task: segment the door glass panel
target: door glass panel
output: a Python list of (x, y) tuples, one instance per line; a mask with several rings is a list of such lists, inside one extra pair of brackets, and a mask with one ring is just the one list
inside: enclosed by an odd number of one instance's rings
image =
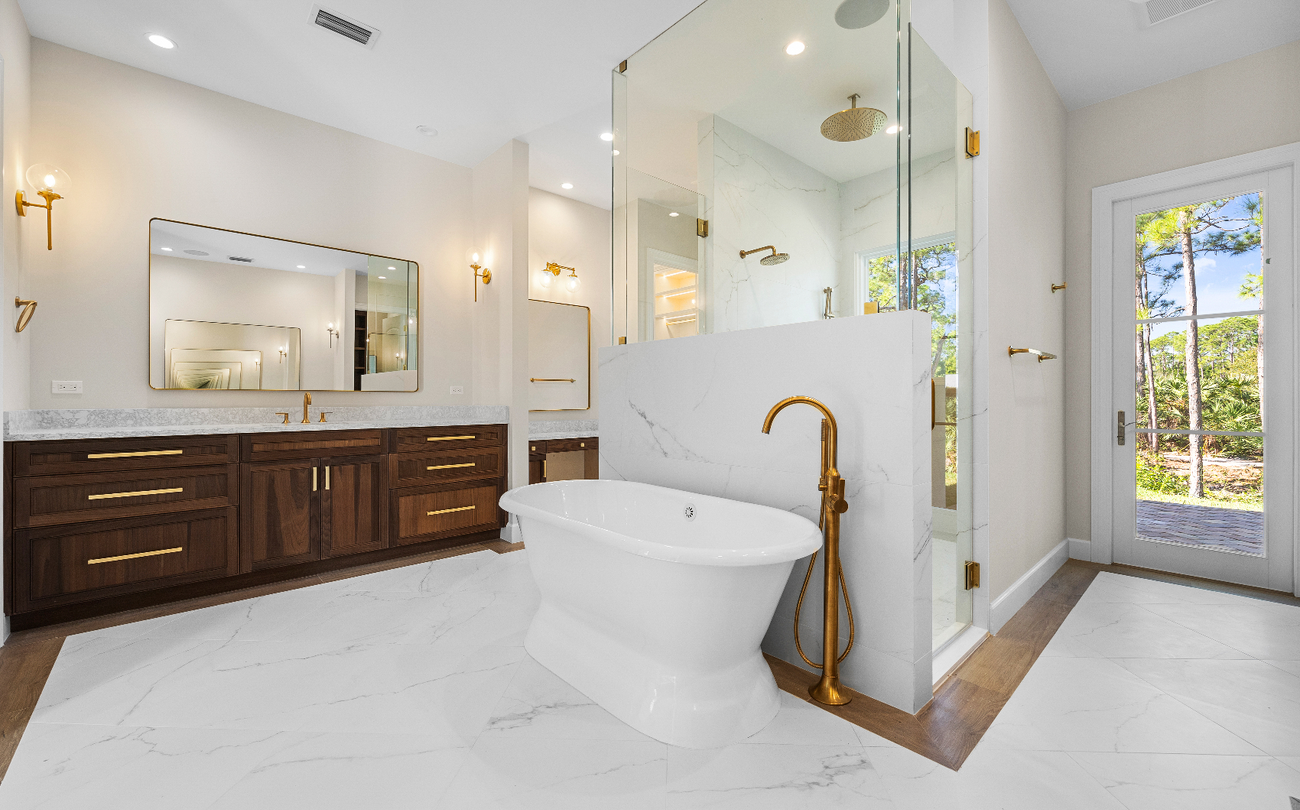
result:
[[(1248, 441), (1230, 437), (1145, 434), (1144, 439), (1158, 438), (1158, 455), (1140, 444), (1137, 456), (1137, 490), (1136, 533), (1139, 540), (1170, 543), (1206, 549), (1262, 556), (1264, 552), (1263, 476), (1264, 470), (1262, 449), (1253, 455), (1218, 449), (1216, 443)], [(1193, 495), (1192, 461), (1199, 449), (1202, 463), (1202, 496)]]

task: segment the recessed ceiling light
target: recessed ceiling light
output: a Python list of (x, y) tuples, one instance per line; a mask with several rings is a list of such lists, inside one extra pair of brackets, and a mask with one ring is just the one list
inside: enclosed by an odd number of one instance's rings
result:
[(169, 247), (162, 247), (161, 250), (169, 252), (171, 252), (173, 249)]
[(158, 34), (152, 34), (148, 36), (148, 40), (153, 44), (164, 49), (172, 49), (176, 47), (175, 43), (165, 36)]
[(394, 266), (389, 266), (388, 269), (391, 270), (395, 270), (398, 269)]
[(678, 217), (680, 213), (676, 212), (670, 212), (669, 215), (671, 217)]
[(608, 142), (613, 142), (614, 138), (613, 132), (612, 134), (607, 132), (600, 135), (601, 140)]
[(801, 54), (805, 49), (805, 45), (802, 41), (795, 40), (788, 44), (785, 50), (787, 54), (792, 56)]
[(897, 134), (900, 130), (900, 126), (896, 125), (892, 125), (886, 129), (886, 134)]
[(386, 278), (385, 276), (378, 276), (378, 279), (383, 280), (387, 279)]
[(420, 134), (429, 137), (435, 137), (439, 134), (437, 129), (427, 125), (416, 125), (416, 131)]
[(305, 266), (303, 265), (296, 265), (297, 269), (305, 269)]
[(562, 189), (569, 190), (573, 188), (573, 184), (571, 183), (563, 183), (561, 186)]

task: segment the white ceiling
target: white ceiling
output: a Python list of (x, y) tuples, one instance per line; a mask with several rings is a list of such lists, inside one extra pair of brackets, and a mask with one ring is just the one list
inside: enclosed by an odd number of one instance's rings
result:
[[(533, 186), (606, 208), (610, 206), (609, 145), (598, 138), (608, 127), (612, 68), (692, 9), (699, 0), (476, 0), (325, 0), (323, 7), (370, 25), (382, 33), (369, 49), (311, 24), (312, 0), (18, 0), (33, 36), (464, 166), (473, 166), (513, 137), (530, 143)], [(161, 33), (178, 43), (174, 50), (162, 50), (145, 40), (149, 33)], [(439, 135), (430, 138), (415, 131), (420, 124), (435, 128)]]
[(1219, 0), (1149, 27), (1141, 4), (1125, 0), (1008, 0), (1016, 17), (1068, 110), (1073, 110), (1300, 39), (1300, 0)]

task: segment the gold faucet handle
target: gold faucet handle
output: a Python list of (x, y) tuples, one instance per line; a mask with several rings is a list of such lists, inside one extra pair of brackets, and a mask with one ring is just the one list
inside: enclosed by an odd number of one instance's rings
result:
[(327, 412), (321, 411), (320, 416), (319, 423), (326, 423), (327, 421), (326, 417), (328, 413), (333, 413), (331, 412)]
[(839, 514), (847, 513), (848, 508), (847, 502), (844, 496), (845, 492), (845, 480), (837, 477), (837, 482), (836, 491), (833, 497), (832, 509)]
[(283, 417), (283, 424), (288, 425), (289, 421), (290, 414), (287, 412), (277, 412), (276, 415)]

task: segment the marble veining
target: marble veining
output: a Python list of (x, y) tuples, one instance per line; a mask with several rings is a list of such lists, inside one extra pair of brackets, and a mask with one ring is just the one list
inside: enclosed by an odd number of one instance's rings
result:
[(597, 437), (599, 433), (599, 420), (529, 420), (529, 439), (536, 440), (581, 438)]
[[(407, 427), (427, 427), (470, 424), (503, 424), (509, 421), (509, 409), (505, 406), (310, 406), (311, 424), (301, 424), (301, 397), (295, 392), (286, 392), (286, 401), (273, 407), (97, 409), (62, 409), (9, 411), (4, 413), (4, 441), (23, 441), (247, 433), (309, 430), (313, 431)], [(284, 425), (276, 410), (290, 412), (290, 424)], [(322, 410), (329, 412), (327, 424), (317, 421)]]
[[(39, 810), (308, 807), (318, 810), (431, 810), (789, 808), (1032, 810), (1286, 809), (1300, 790), (1300, 674), (1299, 608), (1103, 572), (1098, 576), (957, 773), (785, 693), (776, 718), (762, 731), (736, 744), (696, 751), (655, 742), (615, 718), (524, 653), (522, 637), (538, 601), (527, 550), (501, 555), (483, 551), (68, 637), (0, 788), (0, 807)], [(357, 608), (321, 615), (321, 606), (351, 600)]]

